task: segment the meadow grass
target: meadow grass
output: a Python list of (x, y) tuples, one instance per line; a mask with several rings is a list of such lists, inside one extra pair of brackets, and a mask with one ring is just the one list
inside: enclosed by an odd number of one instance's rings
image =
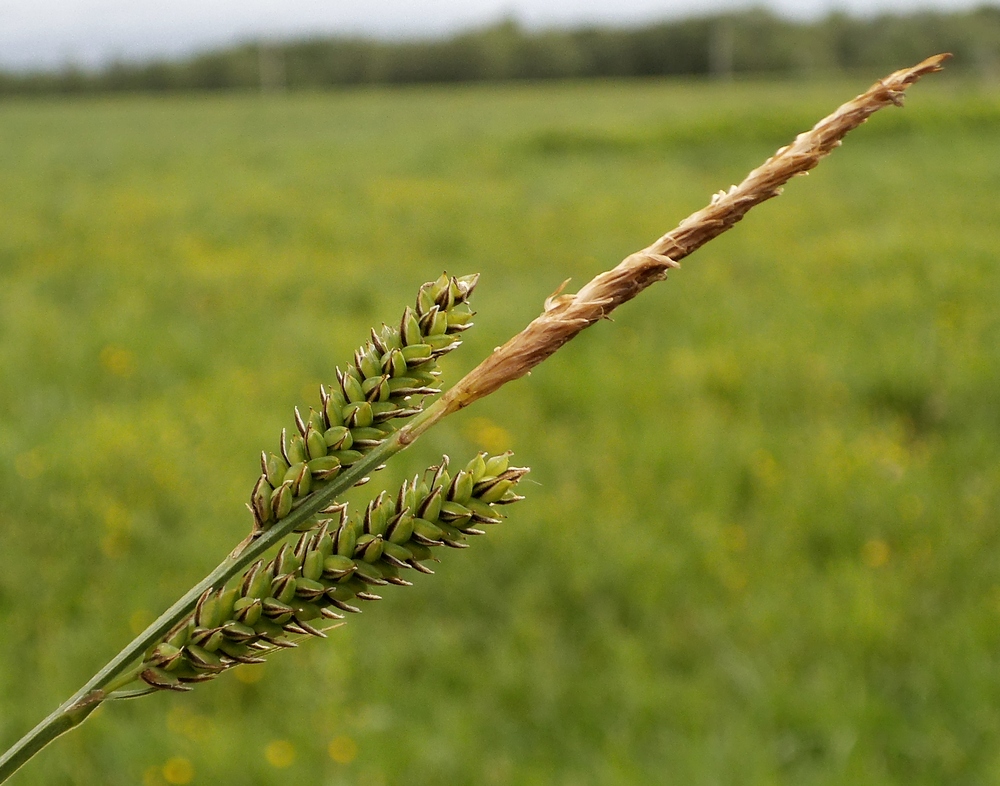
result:
[[(181, 695), (111, 705), (16, 776), (15, 784), (589, 784), (979, 784), (1000, 782), (1000, 236), (996, 228), (1000, 92), (936, 79), (913, 89), (905, 112), (881, 112), (826, 163), (692, 258), (677, 272), (521, 380), (435, 428), (375, 481), (389, 487), (446, 452), (461, 460), (479, 449), (512, 450), (534, 469), (510, 521), (361, 616), (330, 637)], [(477, 326), (442, 366), (451, 382), (530, 320), (563, 278), (581, 283), (656, 237), (866, 84), (648, 82), (250, 95), (14, 101), (0, 104), (0, 460), (5, 477), (0, 508), (0, 741), (11, 742), (73, 690), (242, 539), (251, 521), (243, 503), (259, 471), (257, 456), (376, 323), (395, 317), (419, 284), (441, 272), (480, 273)]]

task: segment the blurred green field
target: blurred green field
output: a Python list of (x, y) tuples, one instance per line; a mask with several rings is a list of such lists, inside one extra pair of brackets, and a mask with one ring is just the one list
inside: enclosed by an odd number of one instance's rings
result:
[[(906, 111), (883, 111), (821, 167), (684, 263), (684, 269), (581, 336), (531, 375), (437, 427), (371, 484), (392, 485), (445, 453), (463, 461), (478, 449), (510, 449), (534, 471), (509, 521), (405, 590), (393, 590), (332, 636), (194, 690), (108, 706), (11, 780), (17, 786), (214, 784), (406, 785), (437, 784), (1000, 784), (1000, 110), (998, 90), (935, 77), (913, 88)], [(250, 526), (244, 502), (258, 472), (257, 457), (374, 324), (396, 319), (419, 285), (442, 271), (480, 273), (477, 326), (445, 366), (452, 381), (537, 314), (544, 297), (568, 276), (578, 284), (664, 232), (868, 82), (817, 85), (648, 81), (289, 94), (0, 102), (0, 747), (11, 744), (225, 555)]]

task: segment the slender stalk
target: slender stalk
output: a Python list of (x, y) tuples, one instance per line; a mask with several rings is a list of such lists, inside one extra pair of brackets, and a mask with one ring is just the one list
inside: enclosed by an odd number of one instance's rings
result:
[(629, 256), (612, 270), (600, 274), (574, 295), (561, 295), (561, 288), (546, 300), (544, 312), (450, 389), (447, 393), (327, 485), (306, 497), (298, 508), (270, 528), (242, 542), (225, 560), (174, 604), (73, 695), (0, 758), (0, 783), (6, 781), (16, 770), (57, 737), (83, 722), (104, 700), (142, 695), (145, 691), (118, 691), (138, 677), (137, 663), (147, 649), (158, 642), (191, 612), (200, 596), (208, 589), (217, 589), (304, 522), (442, 419), (527, 373), (588, 326), (608, 316), (611, 311), (664, 277), (681, 259), (737, 223), (752, 207), (780, 194), (782, 185), (796, 175), (805, 174), (841, 144), (842, 138), (880, 108), (901, 104), (904, 91), (921, 77), (939, 70), (950, 55), (936, 55), (913, 67), (894, 72), (796, 138), (730, 190), (716, 195), (708, 206), (686, 218), (679, 226), (646, 248)]
[(458, 410), (528, 372), (587, 327), (604, 318), (652, 284), (664, 279), (669, 269), (679, 267), (678, 261), (737, 224), (752, 207), (781, 194), (781, 187), (794, 176), (805, 174), (841, 144), (841, 140), (881, 107), (901, 106), (905, 90), (926, 74), (940, 71), (949, 54), (937, 54), (910, 68), (899, 70), (879, 81), (781, 149), (737, 185), (714, 195), (710, 204), (686, 218), (677, 227), (646, 248), (625, 258), (618, 266), (595, 277), (575, 295), (562, 295), (561, 288), (546, 300), (544, 312), (443, 395), (446, 413)]

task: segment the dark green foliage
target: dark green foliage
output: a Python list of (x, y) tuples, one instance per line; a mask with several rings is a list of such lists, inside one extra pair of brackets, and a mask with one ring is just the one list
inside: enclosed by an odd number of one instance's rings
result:
[(91, 74), (72, 67), (62, 73), (0, 74), (0, 93), (20, 93), (305, 88), (355, 85), (623, 77), (770, 74), (805, 76), (841, 71), (892, 70), (918, 62), (931, 54), (950, 51), (957, 56), (949, 69), (970, 70), (993, 76), (1000, 70), (1000, 9), (986, 6), (972, 11), (879, 16), (863, 19), (836, 13), (816, 22), (794, 22), (762, 9), (671, 21), (630, 28), (589, 27), (532, 31), (512, 21), (442, 39), (387, 41), (359, 38), (324, 38), (252, 43), (200, 54), (185, 60), (144, 63), (117, 63)]

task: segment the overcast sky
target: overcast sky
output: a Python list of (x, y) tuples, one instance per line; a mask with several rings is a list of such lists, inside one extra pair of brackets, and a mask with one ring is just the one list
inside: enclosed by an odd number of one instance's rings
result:
[(904, 11), (922, 8), (957, 9), (982, 4), (982, 0), (764, 0), (558, 0), (425, 0), (416, 3), (399, 0), (369, 0), (365, 2), (331, 0), (0, 0), (0, 67), (30, 68), (58, 66), (69, 63), (95, 65), (111, 59), (177, 55), (243, 39), (262, 37), (290, 37), (313, 33), (360, 33), (384, 36), (432, 35), (486, 23), (509, 15), (531, 26), (569, 25), (589, 21), (625, 24), (762, 4), (791, 16), (809, 19), (835, 9), (866, 15), (888, 10)]

